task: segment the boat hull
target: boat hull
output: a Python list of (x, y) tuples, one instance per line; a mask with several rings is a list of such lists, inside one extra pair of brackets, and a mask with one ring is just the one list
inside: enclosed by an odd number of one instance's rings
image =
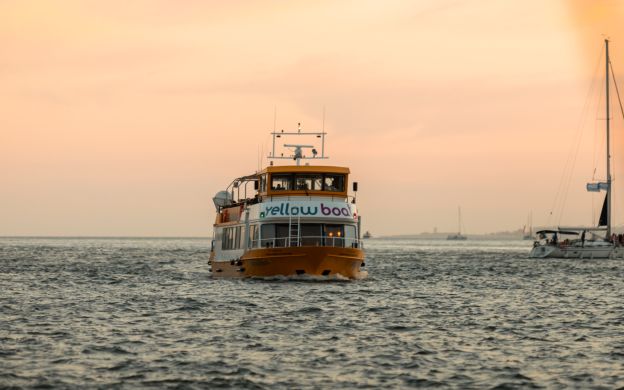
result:
[(225, 261), (219, 261), (211, 260), (213, 277), (250, 277), (303, 276), (334, 277), (338, 276), (351, 279), (362, 279), (368, 274), (362, 268), (364, 264), (364, 250), (353, 248), (329, 247), (287, 247), (285, 248), (265, 248), (248, 250), (239, 260)]
[(610, 245), (612, 246), (588, 246), (584, 247), (578, 246), (565, 246), (543, 245), (538, 245), (533, 247), (529, 255), (530, 258), (567, 258), (590, 259), (621, 258), (624, 254), (623, 248)]

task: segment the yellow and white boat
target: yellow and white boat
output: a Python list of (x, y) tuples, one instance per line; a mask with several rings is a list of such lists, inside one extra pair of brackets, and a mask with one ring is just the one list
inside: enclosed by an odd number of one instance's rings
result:
[[(269, 157), (271, 165), (256, 173), (235, 179), (226, 190), (220, 192), (213, 198), (217, 211), (210, 258), (211, 272), (214, 277), (255, 277), (298, 276), (339, 277), (358, 279), (366, 276), (363, 247), (360, 237), (360, 219), (356, 206), (357, 183), (353, 183), (353, 196), (348, 194), (350, 168), (343, 167), (301, 164), (301, 160), (320, 160), (328, 158), (324, 156), (325, 132), (302, 132), (300, 126), (297, 132), (273, 132), (273, 150)], [(312, 145), (292, 144), (283, 145), (293, 151), (292, 155), (275, 155), (275, 139), (293, 136), (321, 139), (322, 147), (320, 155)], [(277, 166), (272, 163), (280, 158), (294, 160), (296, 165)], [(303, 155), (305, 149), (310, 149), (311, 156)]]

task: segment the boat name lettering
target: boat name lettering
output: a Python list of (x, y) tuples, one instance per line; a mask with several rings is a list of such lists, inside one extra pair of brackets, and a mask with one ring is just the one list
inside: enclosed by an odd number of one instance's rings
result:
[(270, 206), (264, 207), (264, 210), (260, 212), (260, 218), (263, 218), (271, 216), (318, 216), (320, 210), (320, 215), (331, 217), (350, 217), (352, 216), (350, 208), (346, 206), (338, 207), (326, 206), (322, 203), (318, 206), (302, 206), (292, 205), (288, 202), (284, 202), (277, 206)]

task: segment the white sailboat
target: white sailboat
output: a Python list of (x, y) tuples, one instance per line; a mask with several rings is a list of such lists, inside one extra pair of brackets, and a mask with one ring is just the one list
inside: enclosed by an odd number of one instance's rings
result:
[(452, 234), (447, 236), (447, 240), (466, 240), (467, 236), (461, 234), (462, 228), (461, 211), (461, 207), (458, 207), (458, 233), (456, 234)]
[(624, 253), (624, 249), (618, 241), (616, 236), (612, 232), (612, 186), (610, 144), (610, 110), (609, 89), (610, 85), (609, 72), (612, 68), (609, 57), (609, 40), (605, 38), (606, 67), (606, 182), (587, 183), (587, 190), (591, 192), (607, 191), (597, 227), (560, 227), (556, 229), (536, 231), (538, 240), (534, 242), (534, 245), (529, 255), (530, 258), (606, 258), (621, 257)]

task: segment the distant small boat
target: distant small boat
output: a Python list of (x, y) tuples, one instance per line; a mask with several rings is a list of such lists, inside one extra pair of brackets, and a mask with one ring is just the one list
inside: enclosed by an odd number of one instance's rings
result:
[(456, 234), (452, 234), (447, 236), (447, 240), (467, 240), (467, 236), (461, 234), (462, 227), (461, 214), (461, 209), (462, 208), (458, 207), (458, 233)]
[(523, 228), (523, 240), (533, 240), (534, 238), (532, 230), (532, 213), (529, 213), (528, 219), (528, 223)]
[(363, 238), (366, 239), (372, 238), (372, 234), (368, 231), (367, 231), (363, 234)]

